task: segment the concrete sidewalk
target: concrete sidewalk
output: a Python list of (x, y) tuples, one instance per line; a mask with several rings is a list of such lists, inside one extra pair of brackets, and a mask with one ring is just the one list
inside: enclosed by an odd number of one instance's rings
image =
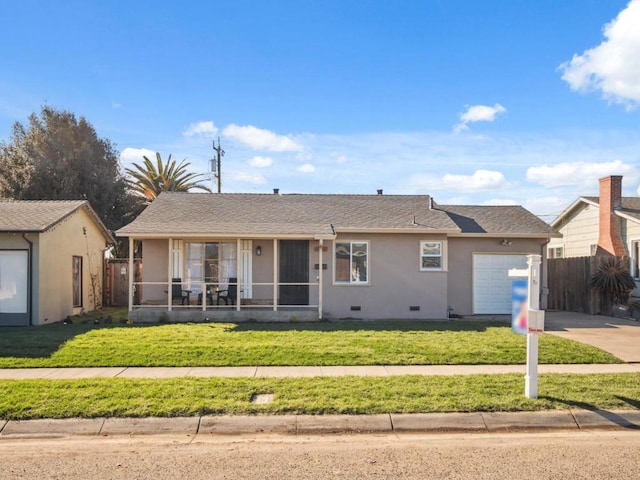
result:
[[(372, 366), (308, 366), (296, 367), (274, 366), (220, 367), (116, 367), (74, 368), (42, 368), (0, 369), (0, 379), (69, 379), (92, 378), (165, 378), (188, 377), (223, 377), (227, 378), (238, 377), (264, 378), (287, 377), (302, 377), (377, 376), (420, 375), (459, 375), (525, 373), (525, 365), (430, 365), (426, 366), (416, 365), (403, 366), (391, 365), (376, 365)], [(547, 365), (541, 364), (538, 368), (539, 374), (552, 373), (579, 374), (614, 373), (640, 373), (640, 364), (555, 364)]]
[(529, 412), (394, 414), (362, 415), (317, 415), (245, 416), (211, 416), (168, 418), (139, 418), (55, 419), (12, 421), (0, 421), (0, 440), (32, 438), (52, 438), (68, 436), (79, 436), (157, 435), (166, 434), (196, 436), (213, 435), (255, 435), (259, 434), (302, 435), (349, 434), (364, 433), (386, 434), (419, 433), (484, 433), (529, 432), (555, 430), (625, 429), (640, 430), (640, 410), (603, 411), (575, 409), (553, 411)]

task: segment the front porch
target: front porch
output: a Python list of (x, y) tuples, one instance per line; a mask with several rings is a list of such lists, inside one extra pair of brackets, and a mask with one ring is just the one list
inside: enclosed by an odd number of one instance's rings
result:
[[(129, 317), (136, 322), (262, 321), (267, 322), (317, 321), (323, 319), (323, 268), (323, 240), (299, 239), (221, 239), (135, 239), (130, 236), (130, 252), (134, 251), (134, 240), (143, 241), (142, 278), (129, 278)], [(134, 259), (130, 256), (130, 271)]]

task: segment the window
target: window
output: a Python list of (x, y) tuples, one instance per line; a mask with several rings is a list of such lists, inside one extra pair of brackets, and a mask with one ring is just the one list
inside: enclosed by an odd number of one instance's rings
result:
[(439, 241), (420, 241), (420, 271), (437, 270), (443, 270), (443, 242)]
[(73, 256), (73, 275), (72, 279), (73, 297), (73, 307), (82, 307), (82, 257), (78, 256)]
[(368, 242), (335, 242), (335, 282), (349, 284), (366, 284), (368, 281)]
[(229, 277), (237, 277), (237, 244), (234, 242), (217, 242), (197, 243), (187, 243), (186, 256), (186, 279), (190, 289), (196, 293), (200, 293), (202, 281), (225, 289)]
[(563, 247), (551, 247), (553, 248), (549, 248), (549, 258), (563, 258)]

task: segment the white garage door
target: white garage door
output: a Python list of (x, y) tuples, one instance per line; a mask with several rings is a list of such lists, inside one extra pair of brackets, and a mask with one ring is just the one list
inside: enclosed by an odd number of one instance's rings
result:
[(473, 254), (473, 292), (474, 314), (510, 314), (512, 309), (512, 278), (508, 277), (508, 270), (513, 268), (522, 269), (527, 267), (527, 255), (507, 255)]

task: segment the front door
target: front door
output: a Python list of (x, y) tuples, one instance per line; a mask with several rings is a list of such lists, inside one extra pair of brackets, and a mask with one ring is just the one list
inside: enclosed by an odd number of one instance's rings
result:
[(309, 288), (307, 284), (309, 281), (309, 242), (305, 240), (281, 240), (279, 243), (279, 283), (286, 283), (306, 284), (304, 285), (280, 285), (279, 290), (279, 305), (309, 305)]

